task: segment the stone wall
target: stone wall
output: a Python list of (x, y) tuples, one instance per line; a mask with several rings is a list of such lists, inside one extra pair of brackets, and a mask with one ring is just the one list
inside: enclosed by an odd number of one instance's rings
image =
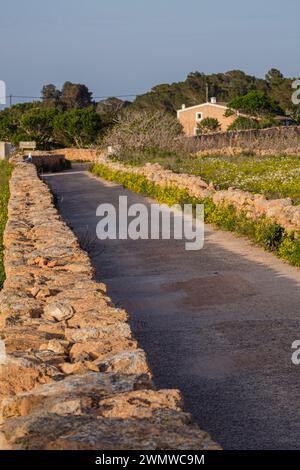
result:
[(61, 154), (66, 158), (64, 159), (69, 160), (88, 161), (95, 161), (97, 154), (97, 149), (89, 149), (69, 148), (63, 148), (65, 149), (60, 149), (52, 152)]
[(34, 165), (17, 161), (10, 183), (9, 219), (5, 231), (5, 266), (7, 278), (0, 294), (0, 317), (1, 339), (5, 342), (6, 355), (0, 354), (0, 449), (162, 449), (219, 449), (207, 433), (201, 431), (192, 421), (191, 416), (183, 411), (180, 393), (176, 390), (155, 390), (145, 355), (133, 337), (127, 321), (127, 312), (115, 307), (106, 293), (106, 286), (93, 280), (93, 269), (87, 254), (80, 249), (76, 238), (57, 213), (49, 189), (38, 177)]
[(105, 165), (111, 169), (123, 172), (138, 174), (146, 176), (149, 181), (161, 186), (174, 186), (187, 191), (193, 197), (200, 199), (211, 197), (213, 201), (216, 205), (234, 206), (238, 212), (242, 212), (246, 213), (248, 217), (254, 220), (264, 216), (278, 224), (288, 232), (295, 233), (300, 233), (300, 206), (292, 204), (292, 200), (288, 198), (284, 199), (268, 200), (262, 195), (231, 188), (227, 190), (217, 190), (213, 185), (209, 185), (204, 181), (200, 177), (186, 174), (178, 174), (171, 171), (163, 169), (159, 164), (147, 164), (143, 167), (130, 167), (110, 160), (104, 156), (99, 156), (98, 162)]
[(227, 149), (239, 149), (239, 151), (246, 150), (259, 154), (268, 155), (280, 152), (287, 154), (300, 154), (299, 138), (300, 134), (300, 126), (280, 126), (263, 129), (257, 129), (237, 131), (227, 132), (222, 132), (211, 134), (205, 134), (196, 138), (195, 146), (199, 152), (205, 152), (208, 150), (221, 150), (223, 153)]
[[(40, 172), (42, 170), (46, 172), (48, 171), (52, 172), (53, 171), (61, 171), (67, 167), (66, 160), (63, 154), (57, 153), (58, 152), (53, 153), (42, 151), (32, 151), (31, 154), (32, 162)], [(26, 158), (29, 154), (25, 154), (22, 158)], [(22, 155), (24, 154), (20, 154), (20, 156)]]

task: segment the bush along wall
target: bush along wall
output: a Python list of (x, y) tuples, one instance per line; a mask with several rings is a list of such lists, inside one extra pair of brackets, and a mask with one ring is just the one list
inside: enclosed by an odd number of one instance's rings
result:
[(246, 236), (255, 243), (261, 246), (266, 250), (274, 253), (291, 264), (300, 267), (300, 241), (297, 237), (297, 233), (287, 230), (266, 216), (261, 216), (255, 219), (250, 217), (245, 210), (238, 211), (234, 204), (215, 203), (212, 196), (207, 196), (202, 198), (196, 197), (191, 195), (188, 190), (180, 188), (173, 184), (169, 184), (161, 185), (149, 180), (145, 175), (139, 174), (135, 168), (124, 167), (124, 170), (114, 168), (114, 163), (110, 166), (106, 159), (99, 163), (94, 164), (90, 167), (90, 171), (97, 176), (103, 177), (106, 180), (118, 183), (132, 191), (151, 197), (159, 202), (169, 205), (190, 203), (191, 204), (204, 204), (205, 212), (205, 222), (216, 226), (221, 229), (237, 233), (242, 236)]
[(5, 277), (5, 272), (3, 264), (4, 259), (3, 235), (7, 220), (7, 209), (9, 198), (9, 180), (12, 170), (12, 165), (4, 161), (0, 163), (0, 289), (2, 288)]

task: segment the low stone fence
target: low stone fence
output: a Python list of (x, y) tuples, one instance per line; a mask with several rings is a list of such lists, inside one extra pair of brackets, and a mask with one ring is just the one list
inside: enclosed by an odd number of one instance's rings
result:
[(255, 151), (255, 153), (268, 154), (283, 152), (287, 154), (300, 154), (300, 143), (299, 139), (300, 135), (300, 126), (280, 126), (263, 129), (242, 130), (240, 131), (222, 132), (211, 134), (207, 134), (194, 138), (196, 142), (195, 145), (199, 152), (203, 152), (209, 150), (221, 150), (237, 148), (241, 150), (246, 149), (251, 151)]
[[(60, 171), (70, 166), (70, 163), (67, 164), (65, 158), (63, 154), (56, 153), (52, 153), (40, 151), (31, 152), (31, 156), (32, 162), (36, 167), (38, 171), (51, 172), (56, 171)], [(28, 157), (25, 154), (23, 158)]]
[(104, 156), (99, 156), (97, 162), (103, 164), (113, 170), (146, 176), (148, 180), (162, 187), (169, 186), (174, 186), (180, 189), (186, 190), (190, 196), (200, 199), (211, 198), (216, 205), (234, 206), (238, 213), (243, 212), (251, 219), (255, 220), (264, 216), (271, 220), (285, 229), (287, 233), (300, 233), (300, 206), (292, 204), (292, 200), (288, 198), (284, 199), (268, 200), (265, 196), (231, 188), (227, 190), (217, 190), (213, 185), (209, 185), (204, 181), (200, 177), (186, 174), (179, 174), (175, 173), (170, 170), (165, 170), (161, 165), (149, 163), (142, 167), (132, 166), (126, 166), (121, 163), (113, 161)]
[(127, 321), (127, 312), (115, 307), (106, 293), (106, 285), (94, 281), (91, 263), (86, 253), (80, 249), (77, 239), (58, 214), (48, 187), (38, 178), (35, 166), (17, 161), (10, 183), (9, 217), (5, 232), (5, 266), (7, 278), (0, 294), (0, 325), (1, 331), (0, 364), (0, 449), (92, 449), (96, 450), (129, 449), (219, 449), (207, 433), (201, 431), (193, 422), (190, 415), (183, 411), (180, 393), (176, 390), (158, 390), (154, 387), (145, 354), (133, 337)]
[(89, 149), (69, 148), (63, 148), (65, 149), (60, 149), (52, 152), (62, 154), (65, 158), (66, 160), (75, 161), (73, 160), (82, 161), (91, 161), (91, 162), (95, 161), (95, 160), (97, 156), (97, 149)]

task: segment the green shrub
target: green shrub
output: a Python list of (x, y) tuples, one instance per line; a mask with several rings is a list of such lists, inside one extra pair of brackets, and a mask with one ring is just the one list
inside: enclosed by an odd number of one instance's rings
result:
[(1, 161), (0, 164), (0, 289), (2, 288), (5, 278), (5, 274), (3, 262), (4, 253), (3, 240), (3, 235), (5, 227), (7, 220), (7, 206), (9, 198), (9, 179), (11, 174), (12, 168), (10, 164), (5, 161)]
[(255, 237), (256, 241), (266, 249), (272, 251), (276, 251), (279, 247), (282, 241), (284, 233), (284, 229), (277, 224), (273, 224), (265, 218), (261, 218), (256, 222), (255, 233)]
[(288, 261), (292, 265), (300, 267), (300, 242), (297, 238), (296, 240), (293, 235), (289, 235), (285, 237), (284, 238), (278, 249), (278, 253), (280, 257)]
[(256, 120), (251, 118), (240, 116), (235, 119), (235, 121), (228, 127), (228, 131), (237, 131), (254, 129), (258, 129), (259, 127), (259, 122)]
[(206, 117), (208, 118), (205, 118), (199, 122), (197, 126), (197, 130), (199, 131), (199, 134), (204, 134), (216, 132), (220, 131), (221, 127), (221, 125), (217, 118)]

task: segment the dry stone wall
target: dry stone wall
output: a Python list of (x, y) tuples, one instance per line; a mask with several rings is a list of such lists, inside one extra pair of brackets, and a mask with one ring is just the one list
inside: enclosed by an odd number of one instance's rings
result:
[(67, 168), (71, 165), (67, 163), (63, 154), (54, 153), (54, 152), (41, 151), (37, 151), (27, 152), (26, 154), (20, 153), (22, 152), (15, 153), (13, 159), (20, 159), (26, 160), (30, 154), (31, 161), (35, 166), (39, 172), (50, 171), (60, 171)]
[(65, 149), (61, 149), (53, 151), (52, 153), (58, 153), (63, 155), (66, 160), (70, 160), (87, 161), (87, 162), (91, 161), (95, 161), (95, 160), (97, 156), (97, 149), (91, 149), (69, 148), (63, 148)]
[(294, 205), (290, 198), (282, 199), (268, 200), (264, 195), (252, 193), (232, 188), (225, 190), (217, 190), (214, 186), (203, 181), (200, 177), (186, 174), (179, 174), (175, 173), (170, 170), (165, 170), (161, 165), (149, 163), (142, 167), (130, 167), (111, 160), (104, 156), (99, 156), (97, 160), (99, 164), (103, 164), (112, 170), (142, 175), (147, 177), (148, 180), (162, 187), (169, 186), (174, 186), (187, 191), (192, 196), (200, 199), (211, 198), (216, 205), (234, 206), (238, 212), (242, 212), (246, 213), (248, 217), (254, 220), (264, 216), (273, 221), (282, 227), (288, 232), (297, 234), (300, 233), (300, 206)]
[(226, 132), (222, 132), (211, 134), (205, 134), (196, 138), (196, 145), (200, 153), (209, 150), (220, 150), (223, 152), (227, 150), (233, 151), (236, 149), (253, 151), (257, 154), (262, 154), (271, 155), (275, 153), (282, 152), (286, 154), (299, 154), (300, 150), (299, 144), (300, 126), (281, 126), (262, 129), (257, 129)]
[(10, 183), (9, 219), (5, 231), (5, 265), (7, 278), (0, 294), (0, 318), (1, 338), (5, 345), (6, 355), (0, 355), (0, 449), (7, 449), (189, 449), (219, 449), (208, 434), (200, 430), (193, 422), (190, 415), (183, 411), (180, 393), (176, 390), (155, 390), (145, 354), (132, 335), (127, 319), (126, 311), (115, 307), (106, 293), (105, 285), (94, 281), (91, 263), (86, 253), (81, 250), (73, 233), (59, 217), (48, 188), (38, 177), (34, 166), (17, 160)]

